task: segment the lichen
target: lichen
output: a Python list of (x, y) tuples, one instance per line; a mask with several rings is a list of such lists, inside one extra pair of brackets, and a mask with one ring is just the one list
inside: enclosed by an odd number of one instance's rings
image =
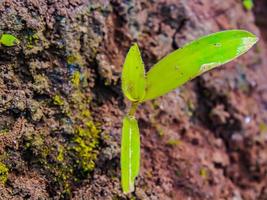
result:
[(9, 169), (7, 167), (4, 163), (0, 162), (0, 184), (5, 184), (8, 178), (8, 173)]

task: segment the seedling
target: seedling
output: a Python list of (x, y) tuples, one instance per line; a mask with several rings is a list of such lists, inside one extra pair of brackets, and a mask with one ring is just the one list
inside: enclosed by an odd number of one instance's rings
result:
[(131, 102), (131, 107), (128, 114), (123, 118), (121, 149), (121, 180), (122, 188), (124, 193), (129, 193), (134, 191), (134, 183), (135, 179), (138, 175), (140, 166), (140, 135), (137, 121), (134, 116), (138, 105), (148, 100), (154, 99), (167, 93), (184, 84), (190, 80), (216, 67), (224, 64), (234, 59), (248, 51), (258, 40), (256, 36), (249, 32), (241, 30), (229, 30), (216, 33), (202, 37), (167, 55), (157, 63), (146, 73), (139, 49), (136, 43), (130, 49), (126, 57), (122, 73), (122, 90), (124, 94)]
[(20, 43), (20, 41), (14, 36), (10, 34), (2, 34), (0, 40), (0, 44), (5, 45), (3, 46), (7, 46), (9, 47), (14, 46)]

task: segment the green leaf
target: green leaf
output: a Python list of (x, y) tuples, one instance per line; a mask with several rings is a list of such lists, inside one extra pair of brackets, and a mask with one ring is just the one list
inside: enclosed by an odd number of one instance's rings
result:
[(10, 34), (2, 34), (0, 41), (0, 43), (4, 45), (5, 46), (9, 46), (9, 47), (19, 44), (19, 40), (14, 36)]
[(216, 33), (202, 37), (171, 53), (155, 64), (147, 74), (146, 87), (146, 94), (143, 101), (156, 98), (165, 94), (171, 91), (197, 76), (205, 72), (230, 61), (248, 51), (258, 40), (256, 36), (249, 32), (241, 30), (230, 30)]
[(129, 193), (134, 191), (134, 183), (135, 179), (139, 172), (140, 164), (140, 136), (139, 131), (138, 124), (135, 118), (126, 116), (123, 120), (122, 136), (121, 149), (121, 180), (122, 188), (124, 193)]
[(253, 4), (253, 0), (243, 0), (243, 5), (247, 10), (251, 10), (252, 9), (254, 5)]
[(139, 49), (137, 44), (135, 43), (130, 49), (126, 57), (122, 73), (122, 89), (124, 93), (124, 94), (129, 100), (134, 101), (138, 101), (142, 100), (145, 94), (145, 71), (144, 66)]

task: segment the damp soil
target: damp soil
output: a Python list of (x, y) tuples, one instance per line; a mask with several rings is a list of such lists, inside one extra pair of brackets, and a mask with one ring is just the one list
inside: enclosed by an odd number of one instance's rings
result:
[[(131, 0), (127, 1), (113, 0), (71, 0), (63, 1), (57, 0), (35, 1), (2, 0), (0, 6), (0, 34), (5, 33), (13, 34), (20, 40), (20, 44), (12, 47), (0, 46), (0, 199), (27, 199), (122, 200), (255, 200), (267, 200), (267, 117), (266, 46), (267, 24), (265, 23), (267, 7), (264, 0), (257, 2), (253, 11), (245, 11), (240, 0), (187, 0)], [(260, 37), (260, 41), (253, 49), (235, 61), (205, 74), (163, 97), (140, 105), (137, 113), (141, 134), (141, 172), (137, 179), (134, 193), (130, 197), (121, 193), (119, 161), (122, 116), (127, 112), (129, 104), (123, 97), (120, 87), (120, 75), (125, 55), (132, 42), (138, 41), (147, 70), (159, 59), (173, 50), (202, 35), (225, 29), (245, 29), (254, 33)]]

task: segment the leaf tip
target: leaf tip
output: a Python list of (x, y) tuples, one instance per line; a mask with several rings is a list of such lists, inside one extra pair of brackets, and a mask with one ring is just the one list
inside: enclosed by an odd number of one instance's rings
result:
[(258, 37), (254, 35), (254, 37), (248, 37), (246, 41), (246, 42), (250, 47), (257, 43), (259, 39)]
[(243, 30), (243, 32), (247, 33), (246, 34), (246, 37), (244, 38), (248, 38), (244, 40), (248, 40), (245, 42), (248, 42), (248, 45), (249, 43), (252, 47), (259, 39), (256, 35), (248, 31)]
[(237, 54), (240, 55), (246, 52), (255, 44), (256, 44), (259, 39), (254, 35), (253, 35), (249, 37), (244, 37), (242, 40), (242, 41), (241, 45), (237, 48)]
[(131, 49), (139, 53), (140, 55), (140, 52), (139, 47), (137, 42), (134, 42), (131, 47), (130, 49)]
[(139, 43), (135, 42), (131, 45), (138, 48), (138, 44)]

